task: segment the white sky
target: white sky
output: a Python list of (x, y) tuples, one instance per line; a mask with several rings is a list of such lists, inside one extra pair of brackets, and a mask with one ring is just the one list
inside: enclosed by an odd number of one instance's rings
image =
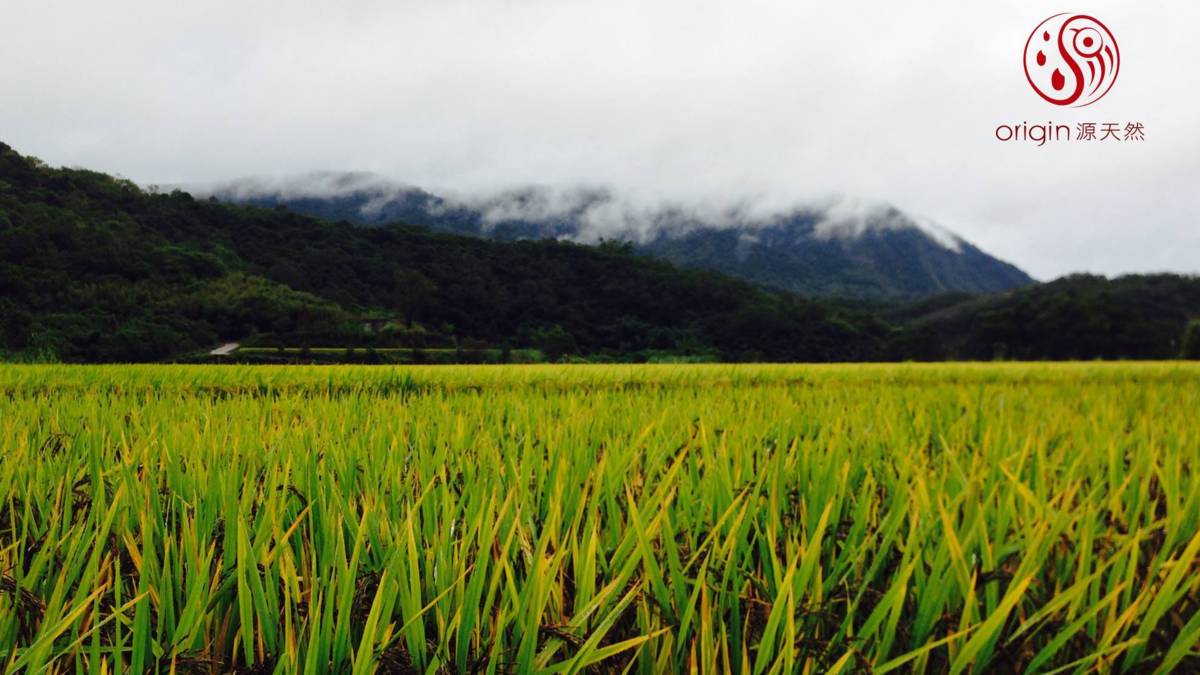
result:
[[(717, 202), (755, 196), (770, 204), (800, 203), (831, 192), (886, 201), (941, 224), (1042, 279), (1068, 272), (1200, 271), (1200, 41), (1200, 2), (1085, 0), (1075, 7), (1042, 2), (935, 0), (896, 2), (573, 0), (378, 2), (0, 0), (0, 140), (55, 164), (87, 166), (148, 183), (191, 183), (328, 170), (365, 170), (436, 190), (489, 191), (533, 183), (563, 187), (594, 183), (670, 200)], [(1092, 14), (1109, 25), (1121, 48), (1120, 76), (1108, 97), (1085, 109), (1056, 108), (1030, 90), (1022, 69), (1024, 40), (1041, 20), (1061, 10)], [(1024, 122), (1141, 121), (1148, 139), (1142, 143), (1003, 144), (992, 137), (996, 124)]]

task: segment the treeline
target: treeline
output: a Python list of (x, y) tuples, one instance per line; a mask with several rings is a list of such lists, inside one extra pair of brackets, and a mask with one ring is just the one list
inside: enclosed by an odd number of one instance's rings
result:
[(242, 207), (194, 199), (186, 193), (152, 194), (125, 180), (86, 170), (51, 168), (0, 143), (0, 358), (76, 361), (153, 361), (187, 358), (222, 341), (241, 341), (272, 348), (421, 348), (471, 351), (535, 349), (551, 360), (576, 356), (600, 360), (642, 360), (653, 358), (789, 361), (867, 361), (871, 360), (1173, 358), (1186, 348), (1185, 325), (1200, 314), (1200, 280), (1173, 274), (1116, 278), (1078, 276), (997, 296), (950, 296), (903, 307), (837, 304), (764, 289), (711, 272), (688, 270), (634, 255), (628, 245), (613, 243), (592, 247), (554, 241), (499, 242), (437, 233), (415, 226), (361, 227), (312, 219), (285, 210)]

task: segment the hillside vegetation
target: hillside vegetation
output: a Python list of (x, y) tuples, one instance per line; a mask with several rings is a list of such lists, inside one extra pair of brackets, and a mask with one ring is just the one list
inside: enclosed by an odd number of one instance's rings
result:
[[(882, 357), (888, 328), (873, 319), (786, 294), (772, 293), (714, 273), (678, 269), (669, 264), (636, 257), (620, 245), (589, 247), (548, 240), (499, 243), (398, 225), (368, 229), (295, 215), (284, 210), (247, 208), (196, 200), (186, 193), (148, 194), (128, 181), (85, 170), (53, 169), (0, 145), (0, 349), (12, 354), (80, 361), (158, 360), (224, 341), (256, 336), (272, 344), (316, 346), (462, 345), (542, 349), (551, 359), (572, 353), (630, 359), (661, 353), (732, 359), (801, 360), (870, 360)], [(391, 320), (387, 334), (367, 334), (358, 319), (377, 315)]]
[(1171, 359), (1182, 355), (1197, 358), (1184, 344), (1189, 319), (1200, 317), (1200, 278), (1168, 274), (1122, 276), (1113, 280), (1091, 275), (1075, 275), (1001, 295), (962, 299), (941, 307), (936, 301), (890, 317), (906, 326), (893, 340), (893, 352), (921, 360), (979, 360), (1002, 359), (1032, 360), (1109, 359)]
[(51, 168), (0, 144), (0, 359), (98, 362), (191, 359), (222, 342), (237, 341), (254, 348), (237, 357), (279, 361), (344, 360), (384, 361), (397, 353), (428, 360), (613, 360), (840, 361), (980, 359), (1164, 359), (1198, 352), (1184, 334), (1189, 321), (1200, 318), (1200, 278), (1172, 275), (1129, 276), (1116, 279), (1081, 275), (994, 295), (956, 294), (925, 299), (915, 304), (819, 300), (766, 289), (713, 272), (684, 269), (636, 255), (629, 244), (609, 242), (588, 246), (553, 240), (496, 241), (434, 232), (417, 225), (360, 226), (299, 216), (284, 209), (251, 208), (195, 199), (186, 193), (154, 194), (124, 180), (88, 170)]

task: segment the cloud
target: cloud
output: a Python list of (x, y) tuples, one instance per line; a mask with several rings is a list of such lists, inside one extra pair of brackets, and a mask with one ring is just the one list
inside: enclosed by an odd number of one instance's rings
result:
[(836, 196), (823, 203), (816, 211), (820, 214), (814, 232), (817, 238), (857, 238), (872, 230), (914, 229), (922, 231), (944, 247), (957, 252), (961, 250), (962, 239), (948, 229), (927, 218), (911, 216), (900, 211), (890, 204), (851, 197)]
[(813, 233), (819, 239), (854, 239), (874, 230), (918, 229), (949, 250), (961, 251), (961, 238), (929, 219), (905, 214), (889, 203), (837, 195), (781, 207), (759, 197), (688, 202), (672, 201), (632, 191), (593, 186), (566, 188), (534, 186), (498, 192), (434, 195), (410, 185), (398, 183), (370, 173), (339, 174), (320, 172), (288, 178), (250, 178), (208, 185), (178, 186), (202, 198), (212, 195), (236, 201), (316, 198), (349, 198), (361, 203), (357, 211), (368, 222), (383, 222), (396, 216), (386, 208), (409, 203), (415, 193), (428, 198), (421, 203), (428, 213), (438, 216), (451, 212), (475, 212), (485, 233), (508, 222), (545, 224), (545, 232), (591, 244), (606, 239), (646, 242), (660, 235), (679, 236), (698, 228), (739, 229), (739, 251), (760, 242), (756, 231), (796, 217), (815, 223)]
[(257, 195), (272, 194), (292, 199), (304, 197), (328, 198), (357, 193), (369, 193), (389, 197), (410, 187), (369, 172), (343, 172), (321, 171), (292, 177), (286, 176), (250, 177), (236, 180), (192, 185), (184, 184), (180, 186), (198, 196), (207, 196), (218, 191), (236, 200), (243, 200)]
[[(1200, 17), (1200, 4), (1090, 0), (1085, 10), (1103, 19), (1120, 41), (1123, 64), (1113, 92), (1089, 108), (1060, 109), (1043, 102), (1028, 86), (1020, 65), (1026, 36), (1051, 10), (1033, 0), (812, 3), (793, 0), (587, 0), (282, 2), (161, 3), (152, 0), (52, 1), (6, 6), (0, 53), (0, 93), (0, 127), (11, 146), (56, 164), (79, 165), (125, 175), (143, 183), (195, 183), (252, 175), (283, 176), (318, 171), (362, 171), (447, 194), (492, 195), (535, 183), (568, 193), (579, 185), (601, 185), (634, 198), (598, 205), (588, 214), (598, 222), (644, 227), (644, 210), (672, 204), (716, 212), (744, 200), (770, 212), (838, 193), (926, 215), (987, 250), (1044, 278), (1070, 271), (1196, 270), (1200, 236), (1193, 217), (1200, 209), (1200, 101), (1194, 68), (1192, 27)], [(1146, 141), (1116, 145), (1001, 143), (992, 134), (998, 124), (1095, 121), (1144, 122)]]

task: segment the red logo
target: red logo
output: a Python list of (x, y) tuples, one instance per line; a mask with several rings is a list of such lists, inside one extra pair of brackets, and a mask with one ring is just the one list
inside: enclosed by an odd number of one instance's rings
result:
[(1031, 34), (1025, 47), (1024, 66), (1029, 83), (1042, 98), (1055, 105), (1078, 107), (1089, 105), (1103, 97), (1111, 88), (1116, 79), (1120, 63), (1119, 51), (1114, 37), (1105, 25), (1093, 16), (1065, 13), (1050, 17), (1037, 26)]

